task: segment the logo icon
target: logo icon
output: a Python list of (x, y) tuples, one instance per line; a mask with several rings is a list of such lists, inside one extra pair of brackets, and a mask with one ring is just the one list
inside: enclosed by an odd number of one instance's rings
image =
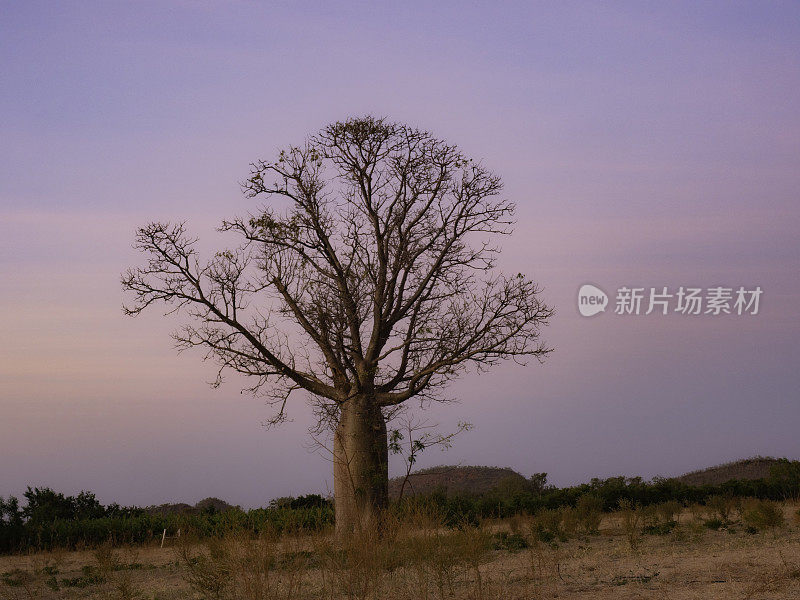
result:
[(590, 284), (583, 284), (578, 291), (578, 308), (581, 315), (585, 317), (589, 317), (605, 311), (608, 301), (608, 296), (602, 289)]

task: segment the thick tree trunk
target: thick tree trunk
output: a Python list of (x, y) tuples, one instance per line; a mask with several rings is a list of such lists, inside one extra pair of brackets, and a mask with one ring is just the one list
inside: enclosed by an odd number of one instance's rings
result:
[(388, 448), (386, 424), (380, 409), (367, 398), (354, 398), (342, 405), (340, 419), (334, 435), (334, 482), (336, 533), (338, 537), (345, 537), (354, 532), (376, 526), (379, 521), (381, 511), (386, 507), (388, 499)]

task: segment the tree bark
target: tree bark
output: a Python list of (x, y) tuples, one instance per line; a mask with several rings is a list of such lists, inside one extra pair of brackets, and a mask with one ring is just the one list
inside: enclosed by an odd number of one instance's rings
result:
[(340, 418), (334, 437), (334, 484), (336, 533), (339, 538), (379, 525), (381, 512), (388, 504), (388, 444), (386, 423), (381, 411), (375, 402), (365, 397), (356, 397), (342, 404)]

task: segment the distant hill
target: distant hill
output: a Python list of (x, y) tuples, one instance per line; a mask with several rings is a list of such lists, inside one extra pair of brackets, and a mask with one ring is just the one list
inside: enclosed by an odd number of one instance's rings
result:
[(718, 485), (733, 479), (751, 480), (769, 477), (771, 467), (779, 462), (777, 458), (757, 456), (750, 458), (739, 460), (684, 474), (676, 479), (689, 485)]
[[(546, 474), (540, 473), (529, 479), (508, 467), (482, 466), (438, 466), (417, 471), (411, 474), (403, 492), (404, 497), (441, 491), (448, 495), (480, 495), (499, 490), (505, 494), (520, 491), (542, 490), (546, 484)], [(769, 477), (771, 467), (780, 461), (776, 458), (758, 456), (727, 463), (687, 473), (674, 479), (690, 485), (718, 485), (734, 479), (743, 480), (753, 480)], [(206, 498), (193, 506), (185, 503), (168, 504), (146, 507), (149, 513), (183, 513), (222, 512), (235, 507), (218, 498)], [(311, 500), (318, 499), (324, 501), (323, 497), (314, 494), (297, 499), (291, 498), (280, 498), (273, 500), (270, 506), (289, 505), (300, 500), (303, 507)], [(397, 477), (389, 480), (389, 498), (397, 499), (404, 477)]]
[[(404, 496), (427, 494), (437, 491), (442, 491), (449, 495), (457, 494), (478, 495), (484, 494), (498, 488), (518, 490), (529, 490), (537, 485), (514, 470), (508, 468), (481, 466), (439, 466), (412, 473), (403, 492)], [(743, 480), (753, 480), (769, 477), (771, 467), (780, 461), (776, 458), (759, 456), (739, 460), (687, 473), (674, 479), (690, 485), (718, 485), (734, 479)], [(389, 481), (389, 498), (398, 498), (403, 477), (397, 477)]]
[[(509, 468), (481, 466), (440, 466), (417, 471), (411, 474), (403, 492), (404, 497), (419, 494), (428, 494), (440, 490), (449, 495), (456, 494), (466, 494), (477, 495), (486, 493), (500, 486), (509, 488), (524, 489), (531, 485), (528, 479), (519, 473)], [(404, 477), (398, 477), (389, 481), (389, 498), (398, 498)]]
[(217, 498), (210, 497), (200, 501), (193, 506), (185, 503), (164, 504), (156, 506), (150, 506), (145, 509), (148, 513), (155, 514), (188, 513), (188, 514), (208, 512), (223, 512), (237, 507)]

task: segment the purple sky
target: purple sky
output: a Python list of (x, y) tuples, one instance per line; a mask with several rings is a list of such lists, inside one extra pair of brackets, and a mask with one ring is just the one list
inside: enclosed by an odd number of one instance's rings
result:
[[(800, 457), (800, 318), (800, 34), (800, 4), (787, 2), (451, 3), (372, 4), (217, 2), (0, 2), (0, 496), (19, 495), (27, 485), (46, 485), (71, 493), (90, 488), (105, 502), (148, 504), (218, 496), (249, 507), (276, 496), (332, 490), (330, 464), (306, 449), (310, 411), (298, 401), (290, 424), (266, 432), (259, 424), (270, 414), (262, 401), (241, 395), (235, 381), (216, 391), (207, 386), (215, 371), (196, 354), (175, 355), (169, 333), (179, 321), (155, 311), (133, 320), (122, 316), (119, 272), (141, 260), (131, 248), (135, 228), (150, 220), (185, 219), (209, 250), (220, 240), (213, 228), (222, 220), (253, 209), (238, 189), (249, 165), (334, 120), (370, 113), (430, 129), (499, 173), (518, 208), (517, 232), (504, 242), (503, 270), (533, 275), (558, 313), (545, 335), (556, 351), (544, 366), (503, 366), (487, 374), (465, 376), (450, 389), (462, 404), (434, 407), (428, 414), (446, 430), (462, 419), (475, 424), (446, 455), (431, 449), (419, 464), (459, 463), (510, 466), (526, 475), (545, 470), (558, 485), (618, 474), (669, 475), (754, 454)], [(760, 286), (765, 290), (757, 316), (579, 316), (576, 289), (588, 281), (613, 294), (619, 286)]]

